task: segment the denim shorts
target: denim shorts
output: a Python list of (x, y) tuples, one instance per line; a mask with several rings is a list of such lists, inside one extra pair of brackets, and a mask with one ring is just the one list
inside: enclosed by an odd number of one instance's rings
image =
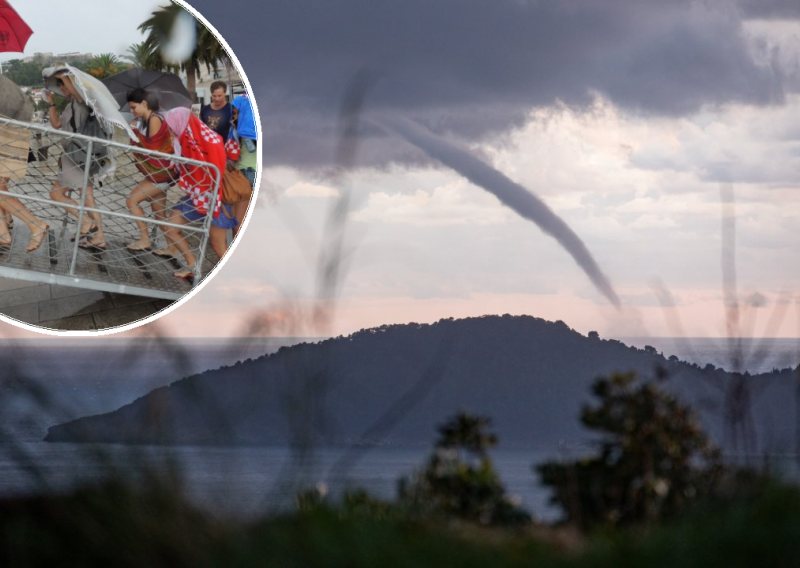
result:
[[(192, 203), (190, 196), (183, 196), (173, 208), (174, 209), (180, 211), (185, 219), (190, 222), (202, 220), (207, 215), (198, 212)], [(218, 217), (212, 217), (212, 225), (224, 229), (231, 229), (237, 226), (238, 222), (233, 213), (231, 206), (223, 203)]]

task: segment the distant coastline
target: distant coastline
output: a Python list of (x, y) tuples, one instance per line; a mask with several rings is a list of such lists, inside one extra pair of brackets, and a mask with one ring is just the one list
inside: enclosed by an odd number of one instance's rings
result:
[[(84, 417), (49, 427), (46, 442), (91, 441), (105, 443), (188, 445), (278, 446), (290, 443), (299, 432), (320, 445), (332, 446), (343, 444), (414, 446), (427, 441), (431, 430), (447, 415), (462, 409), (494, 417), (505, 447), (555, 448), (580, 444), (587, 436), (575, 422), (593, 380), (599, 376), (635, 371), (644, 378), (656, 377), (662, 368), (670, 378), (666, 388), (691, 403), (702, 402), (708, 429), (721, 443), (725, 436), (721, 410), (726, 387), (738, 376), (724, 370), (731, 368), (725, 342), (716, 339), (694, 340), (693, 357), (681, 357), (664, 351), (664, 340), (637, 338), (642, 347), (590, 333), (583, 336), (562, 321), (551, 322), (530, 316), (503, 315), (460, 319), (446, 318), (432, 324), (399, 324), (378, 326), (316, 343), (305, 338), (298, 344), (189, 376), (156, 389), (111, 413)], [(787, 362), (782, 366), (767, 352), (752, 358), (751, 351), (770, 343), (742, 341), (744, 354), (767, 368), (764, 374), (751, 373), (761, 387), (771, 385), (752, 407), (756, 417), (770, 428), (768, 443), (778, 448), (793, 445), (795, 426), (791, 419), (795, 373), (794, 341), (781, 355)], [(390, 421), (392, 428), (380, 426), (396, 413), (393, 407), (408, 399), (414, 403)], [(312, 430), (297, 430), (308, 418), (296, 419), (308, 413), (315, 415)], [(723, 350), (702, 354), (697, 346)], [(159, 421), (149, 420), (157, 412)]]
[[(730, 339), (717, 337), (608, 337), (600, 336), (605, 340), (612, 339), (640, 349), (650, 345), (666, 358), (673, 354), (681, 361), (704, 366), (709, 363), (729, 371), (734, 371), (731, 364)], [(795, 368), (800, 362), (800, 338), (746, 338), (734, 338), (740, 340), (743, 348), (743, 366), (739, 371), (753, 374), (768, 373), (774, 369)], [(306, 343), (313, 344), (334, 338), (322, 336), (296, 337), (171, 337), (164, 340), (173, 346), (192, 349), (212, 346), (217, 349), (230, 348), (234, 350), (245, 347), (250, 357), (255, 349), (265, 348), (262, 354), (272, 353), (281, 347)], [(90, 352), (97, 348), (137, 348), (141, 346), (153, 347), (163, 340), (152, 337), (120, 337), (110, 336), (93, 338), (51, 337), (43, 338), (14, 338), (4, 340), (25, 350), (36, 349), (48, 350), (66, 348)], [(217, 367), (210, 367), (206, 370), (212, 370)]]

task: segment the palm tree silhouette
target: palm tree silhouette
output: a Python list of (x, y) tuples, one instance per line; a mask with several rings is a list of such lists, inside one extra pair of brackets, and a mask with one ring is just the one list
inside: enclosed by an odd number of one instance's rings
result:
[(152, 69), (152, 67), (148, 64), (152, 57), (152, 51), (145, 42), (135, 43), (128, 47), (126, 55), (121, 56), (121, 59), (126, 60), (135, 67), (143, 69)]
[[(205, 65), (209, 72), (219, 61), (225, 61), (228, 57), (226, 52), (210, 30), (194, 18), (179, 5), (173, 3), (151, 13), (151, 17), (137, 27), (144, 33), (148, 34), (143, 43), (142, 50), (149, 52), (145, 64), (148, 69), (159, 70), (180, 70), (185, 72), (187, 76), (187, 88), (191, 95), (193, 100), (196, 100), (196, 80), (199, 75), (201, 66)], [(170, 40), (170, 36), (179, 18), (188, 15), (194, 22), (195, 36), (192, 52), (184, 61), (172, 62), (165, 59), (163, 51)]]

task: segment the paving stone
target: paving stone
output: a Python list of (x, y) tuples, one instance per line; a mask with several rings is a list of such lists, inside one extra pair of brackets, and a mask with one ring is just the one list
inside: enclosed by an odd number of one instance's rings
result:
[(32, 282), (20, 280), (16, 280), (8, 278), (0, 278), (0, 292), (1, 292), (23, 288), (35, 287), (41, 284), (37, 282)]
[(159, 311), (152, 301), (145, 304), (140, 304), (94, 313), (93, 316), (98, 329), (106, 329), (126, 325), (147, 317)]
[(0, 312), (7, 316), (21, 321), (27, 323), (37, 325), (39, 321), (39, 309), (37, 303), (30, 303), (32, 304), (20, 305), (0, 309)]
[(38, 285), (31, 287), (21, 288), (0, 292), (0, 312), (3, 308), (50, 300), (50, 292), (49, 285)]
[(166, 308), (170, 306), (174, 303), (174, 301), (161, 299), (156, 299), (153, 303), (157, 311), (159, 311)]
[(88, 293), (87, 292), (87, 289), (83, 288), (73, 287), (67, 286), (51, 285), (51, 299), (59, 299)]
[(118, 308), (151, 302), (153, 301), (153, 298), (124, 294), (111, 293), (110, 296), (115, 307)]
[(83, 330), (106, 329), (132, 323), (156, 313), (172, 305), (172, 301), (131, 295), (93, 291), (75, 287), (43, 284), (0, 278), (0, 313), (28, 324), (61, 330)]
[(81, 295), (41, 302), (39, 306), (40, 310), (40, 317), (42, 321), (46, 321), (67, 318), (73, 316), (87, 314), (99, 311), (113, 308), (113, 303), (109, 297), (104, 292), (89, 292)]
[(84, 315), (76, 316), (41, 322), (39, 325), (47, 328), (65, 331), (72, 331), (93, 330), (97, 329), (95, 322), (90, 314), (86, 314)]

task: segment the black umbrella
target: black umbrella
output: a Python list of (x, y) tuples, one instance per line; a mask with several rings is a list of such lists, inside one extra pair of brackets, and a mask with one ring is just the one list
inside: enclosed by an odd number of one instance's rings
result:
[(102, 80), (120, 106), (120, 110), (125, 112), (130, 110), (127, 101), (127, 93), (137, 88), (141, 88), (157, 94), (161, 110), (168, 110), (179, 107), (191, 108), (192, 101), (188, 91), (177, 75), (133, 67), (125, 71), (106, 78)]

